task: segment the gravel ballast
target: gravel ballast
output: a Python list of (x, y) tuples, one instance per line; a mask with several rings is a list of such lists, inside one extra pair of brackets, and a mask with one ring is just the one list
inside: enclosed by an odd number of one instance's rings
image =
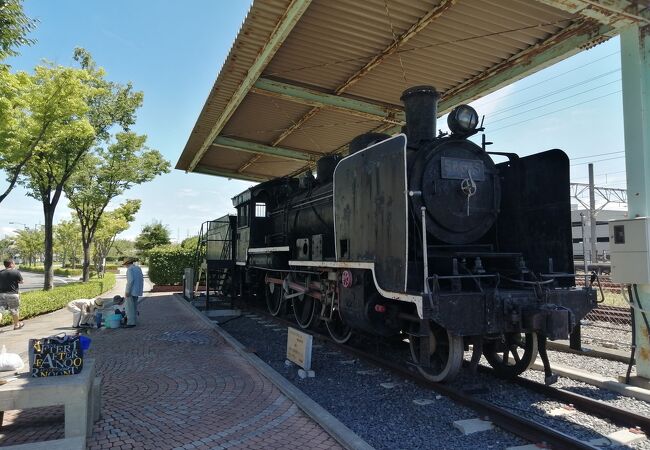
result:
[[(312, 367), (317, 377), (303, 379), (298, 376), (298, 366), (286, 366), (286, 327), (280, 326), (265, 317), (247, 313), (240, 317), (222, 324), (224, 329), (278, 372), (374, 447), (378, 449), (394, 449), (447, 448), (451, 449), (478, 448), (497, 449), (526, 444), (520, 438), (498, 429), (463, 436), (453, 425), (454, 421), (478, 417), (476, 413), (455, 403), (431, 390), (357, 359), (327, 343), (314, 342)], [(487, 374), (472, 375), (465, 368), (451, 386), (471, 390), (472, 394), (538, 422), (584, 440), (595, 439), (621, 429), (611, 423), (576, 411), (561, 417), (551, 417), (548, 413), (564, 406), (540, 395)], [(557, 386), (609, 402), (623, 408), (650, 415), (650, 407), (647, 403), (628, 398), (581, 383), (561, 378)], [(408, 346), (402, 342), (361, 338), (355, 338), (353, 343), (384, 358), (408, 364)], [(556, 352), (550, 352), (552, 362), (591, 371), (605, 364), (608, 377), (619, 375), (625, 364)], [(528, 370), (525, 377), (542, 381), (542, 373)], [(632, 446), (650, 450), (650, 442), (646, 440)]]

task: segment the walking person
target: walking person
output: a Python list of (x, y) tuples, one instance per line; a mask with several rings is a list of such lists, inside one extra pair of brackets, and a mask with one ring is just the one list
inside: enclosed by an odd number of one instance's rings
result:
[(0, 307), (9, 311), (13, 318), (14, 330), (18, 330), (24, 326), (24, 322), (19, 321), (19, 313), (20, 299), (19, 284), (23, 284), (23, 278), (19, 271), (15, 268), (15, 261), (10, 258), (3, 261), (4, 269), (0, 271)]
[(133, 263), (138, 259), (131, 257), (124, 258), (123, 266), (127, 267), (126, 274), (127, 282), (125, 292), (125, 297), (126, 301), (125, 305), (125, 309), (127, 317), (127, 327), (135, 327), (137, 324), (137, 309), (138, 298), (143, 295), (143, 274), (141, 268)]

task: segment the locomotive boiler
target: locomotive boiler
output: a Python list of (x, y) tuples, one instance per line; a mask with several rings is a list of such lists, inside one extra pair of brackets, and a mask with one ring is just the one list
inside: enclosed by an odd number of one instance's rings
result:
[(328, 155), (317, 162), (316, 176), (285, 177), (258, 184), (232, 199), (237, 211), (235, 238), (236, 274), (242, 289), (262, 294), (272, 315), (292, 312), (299, 326), (306, 328), (324, 324), (334, 340), (343, 344), (356, 332), (408, 339), (414, 364), (423, 375), (433, 381), (449, 380), (459, 372), (465, 350), (472, 346), (471, 366), (475, 368), (482, 354), (501, 377), (514, 377), (528, 368), (539, 354), (544, 363), (547, 384), (554, 381), (546, 353), (546, 339), (564, 339), (595, 304), (595, 293), (590, 287), (576, 288), (573, 264), (569, 195), (569, 165), (566, 153), (556, 149), (524, 157), (511, 153), (489, 151), (485, 136), (479, 145), (469, 138), (481, 131), (476, 111), (468, 105), (457, 106), (448, 116), (449, 134), (436, 133), (438, 92), (431, 86), (416, 86), (402, 93), (407, 121), (402, 133), (394, 136), (375, 133), (362, 134), (350, 143), (348, 156)]

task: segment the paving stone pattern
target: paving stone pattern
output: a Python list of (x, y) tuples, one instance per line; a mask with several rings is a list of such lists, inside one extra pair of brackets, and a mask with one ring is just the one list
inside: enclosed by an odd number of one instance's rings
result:
[[(93, 435), (88, 441), (88, 449), (276, 449), (291, 448), (314, 449), (341, 449), (337, 442), (239, 355), (218, 335), (169, 295), (146, 298), (141, 307), (140, 324), (133, 329), (101, 330), (92, 334), (93, 342), (88, 356), (96, 358), (99, 375), (103, 377), (103, 416), (95, 425)], [(63, 437), (63, 408), (42, 408), (23, 412), (8, 412), (5, 416), (4, 426), (0, 433), (0, 446)]]

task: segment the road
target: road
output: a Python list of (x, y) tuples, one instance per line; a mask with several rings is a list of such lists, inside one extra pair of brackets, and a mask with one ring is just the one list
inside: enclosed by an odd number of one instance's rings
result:
[[(40, 290), (43, 288), (44, 278), (44, 274), (25, 272), (21, 272), (24, 282), (20, 287), (21, 292), (24, 292), (34, 290)], [(79, 280), (72, 278), (65, 278), (67, 277), (54, 276), (54, 286), (64, 285), (70, 282), (74, 282)]]

